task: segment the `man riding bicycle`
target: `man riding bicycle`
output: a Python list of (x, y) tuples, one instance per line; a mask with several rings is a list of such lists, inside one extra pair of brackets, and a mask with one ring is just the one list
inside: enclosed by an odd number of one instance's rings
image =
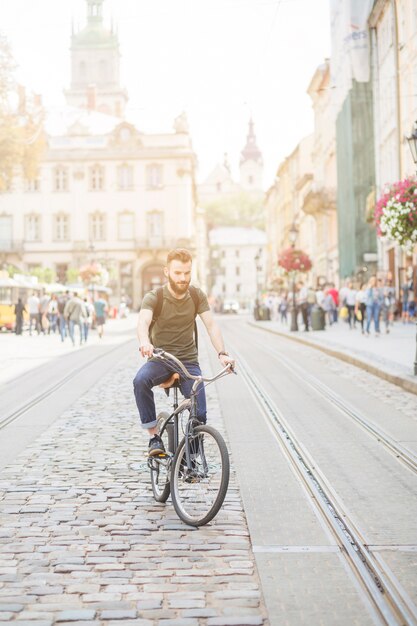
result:
[[(149, 359), (138, 371), (133, 382), (136, 402), (143, 428), (149, 430), (149, 456), (154, 456), (165, 452), (163, 443), (158, 433), (154, 397), (152, 388), (160, 384), (172, 375), (173, 371), (167, 364), (157, 359), (152, 359), (154, 348), (162, 348), (182, 361), (189, 372), (194, 375), (201, 375), (196, 342), (194, 334), (195, 316), (199, 315), (203, 322), (223, 367), (229, 364), (234, 365), (234, 361), (225, 350), (224, 343), (220, 329), (214, 320), (205, 294), (201, 289), (190, 286), (191, 279), (192, 257), (188, 250), (180, 248), (169, 251), (164, 273), (168, 281), (165, 285), (146, 294), (142, 302), (137, 329), (141, 355)], [(197, 417), (202, 423), (206, 423), (206, 401), (204, 388), (202, 385), (197, 394)], [(182, 393), (186, 398), (190, 397), (193, 380), (180, 376), (179, 384)], [(156, 310), (158, 314), (155, 320)]]

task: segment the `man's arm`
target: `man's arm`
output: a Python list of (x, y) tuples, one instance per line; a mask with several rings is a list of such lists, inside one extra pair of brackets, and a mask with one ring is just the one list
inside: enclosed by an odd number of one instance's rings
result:
[[(213, 316), (210, 310), (200, 314), (200, 316), (206, 328), (213, 346), (218, 354), (221, 352), (225, 352), (224, 340), (223, 339), (220, 328), (214, 320)], [(235, 363), (233, 358), (228, 355), (220, 354), (219, 357), (221, 363), (224, 367), (230, 363), (233, 367)]]
[(137, 335), (139, 340), (140, 346), (140, 351), (142, 356), (152, 357), (153, 352), (153, 346), (150, 340), (149, 335), (149, 328), (152, 321), (153, 313), (150, 309), (141, 309), (139, 313), (137, 331)]

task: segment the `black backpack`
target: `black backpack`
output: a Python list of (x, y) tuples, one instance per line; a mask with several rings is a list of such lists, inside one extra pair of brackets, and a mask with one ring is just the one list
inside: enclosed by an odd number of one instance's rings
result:
[[(149, 336), (152, 337), (152, 329), (155, 323), (159, 317), (161, 313), (163, 305), (163, 286), (161, 286), (156, 289), (157, 302), (154, 310), (152, 320), (149, 329)], [(189, 288), (189, 292), (194, 304), (195, 309), (194, 314), (195, 321), (194, 322), (194, 335), (196, 347), (198, 352), (198, 333), (197, 328), (196, 317), (198, 313), (199, 303), (199, 298), (197, 288), (190, 284)]]

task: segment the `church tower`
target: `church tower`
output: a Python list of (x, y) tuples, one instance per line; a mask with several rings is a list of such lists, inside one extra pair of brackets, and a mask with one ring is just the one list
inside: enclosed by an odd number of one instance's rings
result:
[(86, 0), (87, 10), (87, 24), (81, 31), (72, 33), (71, 44), (71, 87), (65, 93), (68, 105), (95, 110), (120, 117), (123, 116), (127, 99), (127, 93), (120, 85), (120, 61), (119, 44), (117, 34), (112, 30), (107, 30), (103, 23), (103, 0)]
[(258, 192), (262, 190), (263, 166), (263, 161), (262, 154), (257, 146), (253, 120), (250, 117), (249, 124), (249, 130), (246, 144), (241, 154), (240, 165), (240, 184), (243, 190)]

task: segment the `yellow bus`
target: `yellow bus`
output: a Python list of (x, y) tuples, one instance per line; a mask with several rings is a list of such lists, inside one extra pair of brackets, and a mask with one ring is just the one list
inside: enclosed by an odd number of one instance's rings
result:
[[(15, 324), (15, 320), (14, 307), (20, 297), (25, 305), (27, 304), (27, 300), (33, 292), (39, 293), (41, 286), (28, 283), (27, 284), (18, 282), (11, 278), (0, 278), (0, 330), (14, 330)], [(27, 312), (24, 316), (24, 320), (28, 322), (29, 316)]]

